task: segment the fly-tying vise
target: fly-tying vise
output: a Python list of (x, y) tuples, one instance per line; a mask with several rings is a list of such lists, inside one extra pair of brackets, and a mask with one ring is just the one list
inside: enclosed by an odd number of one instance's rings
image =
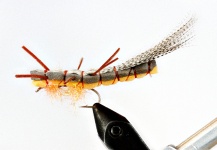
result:
[[(102, 66), (95, 70), (83, 71), (79, 70), (81, 66), (83, 60), (82, 58), (77, 68), (78, 69), (59, 71), (51, 70), (36, 56), (28, 49), (24, 45), (22, 48), (40, 64), (45, 70), (34, 70), (30, 71), (30, 74), (18, 74), (14, 77), (19, 78), (30, 78), (33, 80), (33, 84), (38, 87), (37, 91), (44, 89), (48, 92), (55, 96), (59, 97), (64, 96), (72, 96), (76, 100), (78, 100), (82, 94), (84, 89), (93, 89), (98, 86), (103, 85), (110, 85), (115, 84), (119, 81), (122, 82), (126, 81), (130, 81), (136, 78), (141, 78), (149, 74), (153, 74), (157, 73), (157, 68), (155, 59), (166, 54), (171, 52), (179, 48), (184, 46), (192, 37), (191, 32), (192, 26), (196, 20), (193, 18), (191, 18), (183, 25), (177, 30), (154, 47), (119, 65), (111, 67), (106, 67), (108, 66), (118, 59), (118, 58), (113, 59), (120, 49), (119, 47), (115, 52)], [(96, 92), (100, 100), (100, 97), (96, 90), (92, 91)]]

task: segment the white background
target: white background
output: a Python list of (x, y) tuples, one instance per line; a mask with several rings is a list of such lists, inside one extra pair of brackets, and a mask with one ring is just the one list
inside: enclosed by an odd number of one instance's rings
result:
[[(130, 1), (126, 0), (112, 0), (108, 1), (94, 0), (89, 1), (81, 0), (77, 1), (73, 0), (54, 1), (44, 0), (31, 1), (21, 0), (0, 0), (0, 66), (1, 70), (0, 79), (1, 83), (0, 98), (0, 149), (7, 150), (101, 150), (106, 148), (98, 137), (91, 109), (74, 109), (69, 103), (52, 100), (43, 91), (35, 93), (36, 88), (31, 83), (31, 79), (16, 79), (14, 74), (27, 73), (34, 69), (42, 69), (42, 67), (20, 48), (24, 45), (30, 49), (52, 69), (76, 69), (81, 56), (85, 58), (81, 70), (87, 70), (91, 68), (98, 68), (119, 46), (121, 50), (118, 54), (119, 60), (112, 65), (117, 65), (155, 45), (182, 24), (191, 14), (195, 14), (198, 20), (195, 27), (195, 38), (190, 47), (183, 48), (161, 58), (157, 59), (158, 74), (129, 82), (108, 86), (96, 87), (102, 98), (102, 104), (126, 116), (139, 133), (151, 150), (159, 150), (170, 144), (177, 145), (200, 128), (216, 117), (217, 81), (217, 13), (216, 8), (217, 4), (215, 0), (206, 1), (200, 0), (163, 0), (159, 1), (139, 0)], [(96, 98), (94, 94), (89, 93), (85, 101)]]

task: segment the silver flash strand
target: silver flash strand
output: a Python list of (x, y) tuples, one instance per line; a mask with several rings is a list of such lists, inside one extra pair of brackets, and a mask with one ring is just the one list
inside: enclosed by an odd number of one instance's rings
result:
[[(177, 30), (169, 36), (167, 37), (158, 44), (152, 48), (140, 54), (133, 58), (132, 58), (121, 64), (116, 66), (116, 70), (122, 70), (131, 68), (141, 64), (144, 63), (148, 62), (157, 58), (161, 56), (163, 56), (181, 47), (185, 46), (192, 37), (193, 37), (191, 29), (194, 24), (196, 20), (194, 17), (192, 17), (184, 24)], [(100, 71), (102, 73), (111, 72), (113, 71), (113, 67), (107, 67)]]

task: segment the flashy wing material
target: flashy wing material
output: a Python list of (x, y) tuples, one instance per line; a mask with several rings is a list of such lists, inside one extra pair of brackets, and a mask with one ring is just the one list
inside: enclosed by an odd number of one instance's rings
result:
[[(148, 62), (157, 58), (161, 56), (163, 56), (186, 45), (191, 38), (193, 37), (191, 29), (195, 21), (195, 18), (192, 17), (184, 24), (177, 30), (169, 36), (167, 37), (158, 44), (152, 48), (140, 54), (135, 57), (130, 59), (123, 63), (117, 66), (116, 67), (117, 70), (122, 70), (134, 67), (141, 64)], [(113, 67), (108, 67), (104, 69), (100, 72), (111, 72), (113, 69)]]

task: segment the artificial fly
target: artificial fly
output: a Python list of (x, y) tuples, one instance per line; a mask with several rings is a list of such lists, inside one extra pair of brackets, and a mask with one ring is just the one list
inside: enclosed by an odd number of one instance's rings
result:
[(114, 58), (121, 48), (118, 48), (97, 70), (81, 71), (80, 68), (83, 61), (83, 57), (80, 61), (77, 69), (60, 71), (51, 70), (35, 55), (27, 48), (25, 46), (21, 47), (40, 64), (45, 70), (34, 70), (30, 71), (30, 74), (16, 74), (15, 77), (18, 78), (30, 78), (33, 80), (33, 84), (38, 87), (37, 92), (44, 88), (49, 94), (55, 97), (70, 96), (76, 101), (80, 99), (85, 89), (87, 90), (91, 90), (97, 94), (100, 102), (100, 96), (98, 92), (93, 88), (103, 85), (112, 85), (118, 82), (132, 81), (136, 78), (141, 78), (149, 74), (153, 74), (157, 73), (157, 67), (155, 59), (159, 57), (167, 54), (186, 45), (192, 37), (191, 30), (193, 25), (195, 21), (195, 18), (191, 18), (177, 30), (158, 44), (152, 48), (132, 58), (121, 64), (116, 66), (108, 67), (110, 65), (114, 62), (118, 60), (118, 58)]

